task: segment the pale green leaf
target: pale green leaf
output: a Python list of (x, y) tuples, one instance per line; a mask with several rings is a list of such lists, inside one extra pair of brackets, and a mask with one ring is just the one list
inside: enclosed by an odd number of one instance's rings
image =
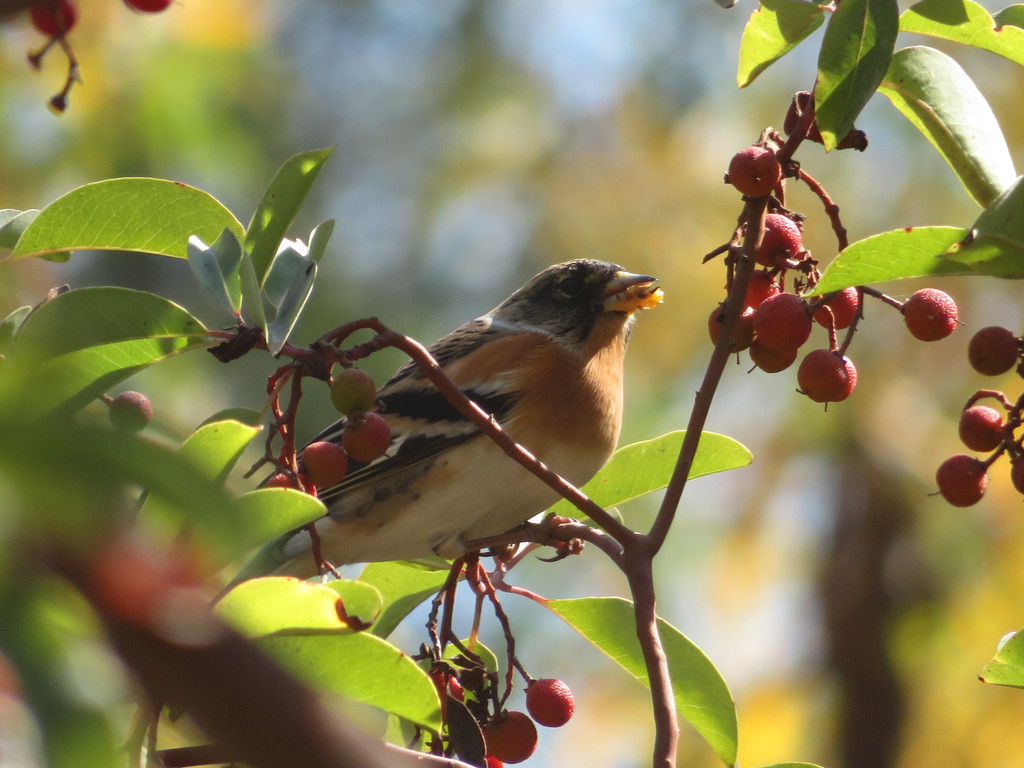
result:
[(39, 211), (35, 209), (31, 209), (24, 211), (13, 209), (0, 209), (0, 249), (13, 249), (24, 231), (38, 215)]
[(337, 610), (338, 594), (326, 586), (285, 576), (251, 579), (236, 586), (220, 599), (216, 605), (216, 612), (238, 631), (248, 637), (257, 637), (280, 633), (311, 632), (348, 633), (352, 631), (340, 617)]
[(985, 665), (979, 676), (980, 680), (986, 683), (1019, 688), (1024, 688), (1024, 632), (1016, 632), (999, 643), (995, 656)]
[(327, 514), (327, 510), (319, 500), (309, 494), (291, 488), (262, 488), (242, 494), (233, 500), (232, 505), (240, 520), (244, 520), (244, 530), (239, 532), (239, 547), (251, 547), (269, 541), (316, 520)]
[[(658, 626), (669, 665), (679, 715), (693, 726), (728, 766), (736, 764), (738, 732), (736, 708), (727, 685), (713, 664), (702, 651), (672, 625), (659, 618)], [(595, 597), (548, 601), (544, 604), (610, 658), (646, 685), (648, 678), (640, 645), (635, 633), (633, 603), (621, 598)]]
[(933, 145), (952, 169), (973, 199), (982, 207), (990, 205), (1016, 178), (1013, 161), (999, 125), (986, 100), (963, 69), (950, 57), (932, 48), (917, 46), (899, 50), (894, 55), (889, 69), (879, 89)]
[[(601, 507), (608, 508), (643, 495), (667, 487), (686, 431), (675, 431), (653, 439), (625, 446), (617, 450), (609, 461), (581, 490)], [(724, 435), (706, 432), (702, 435), (689, 477), (693, 478), (748, 465), (752, 459), (750, 452), (738, 442)], [(572, 504), (562, 499), (550, 509), (556, 514), (571, 516), (578, 513)]]
[(817, 123), (827, 150), (831, 150), (845, 136), (881, 81), (889, 65), (898, 32), (898, 8), (896, 0), (843, 0), (832, 15), (827, 25), (818, 60), (818, 77), (814, 92)]
[(909, 227), (878, 234), (853, 243), (831, 262), (811, 295), (820, 295), (852, 286), (873, 284), (914, 277), (973, 274), (972, 268), (942, 257), (949, 249), (968, 235), (968, 230), (953, 227), (933, 226), (929, 227)]
[(93, 183), (74, 189), (44, 208), (21, 236), (12, 254), (13, 258), (59, 255), (82, 249), (101, 249), (143, 252), (182, 258), (186, 257), (188, 237), (195, 235), (207, 242), (213, 242), (226, 228), (238, 236), (243, 234), (241, 225), (228, 210), (209, 194), (179, 182), (148, 178), (117, 178)]
[(966, 266), (981, 274), (986, 274), (1004, 278), (1024, 278), (1024, 176), (1010, 187), (991, 205), (979, 215), (967, 237), (953, 245), (948, 252), (948, 262)]
[(824, 23), (826, 10), (819, 4), (803, 0), (762, 0), (759, 5), (752, 13), (744, 29), (741, 39), (737, 80), (740, 88), (748, 86), (770, 65), (781, 58)]
[(229, 230), (225, 229), (213, 246), (208, 246), (197, 236), (193, 236), (189, 239), (187, 252), (190, 267), (198, 280), (207, 292), (229, 314), (238, 315), (242, 300), (242, 292), (240, 271), (242, 258), (241, 245), (238, 238)]
[(448, 576), (448, 570), (434, 568), (405, 561), (369, 563), (360, 574), (359, 580), (375, 587), (382, 597), (382, 614), (371, 631), (378, 636), (387, 637), (407, 615), (424, 601), (433, 597), (441, 588)]
[(1014, 23), (1014, 17), (1020, 22), (1020, 11), (1012, 11), (1023, 6), (1012, 6), (999, 14), (999, 19), (994, 19), (983, 6), (971, 0), (923, 0), (909, 7), (900, 17), (900, 31), (927, 35), (986, 50), (1006, 58), (1018, 64), (1024, 65), (1024, 30)]

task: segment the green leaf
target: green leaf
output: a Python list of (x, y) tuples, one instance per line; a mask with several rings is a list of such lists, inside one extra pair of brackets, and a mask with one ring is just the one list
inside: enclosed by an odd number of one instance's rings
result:
[(864, 285), (915, 277), (972, 274), (973, 269), (941, 257), (950, 248), (968, 235), (968, 231), (960, 228), (941, 226), (927, 227), (909, 227), (874, 235), (851, 244), (830, 263), (811, 295), (820, 295), (851, 286)]
[(72, 250), (99, 249), (134, 251), (186, 258), (188, 237), (196, 235), (207, 242), (213, 242), (226, 228), (240, 237), (243, 233), (241, 225), (228, 210), (209, 194), (179, 182), (148, 178), (119, 178), (88, 184), (71, 191), (44, 208), (24, 232), (13, 251), (12, 258), (25, 258), (34, 256), (66, 258)]
[(197, 236), (193, 236), (189, 239), (187, 248), (189, 265), (200, 283), (209, 294), (229, 313), (238, 316), (241, 307), (242, 297), (241, 274), (240, 274), (242, 255), (240, 240), (229, 230), (225, 229), (213, 246), (208, 246)]
[(374, 586), (361, 581), (346, 579), (335, 579), (322, 585), (334, 593), (337, 600), (337, 612), (340, 618), (344, 621), (355, 631), (362, 631), (369, 628), (381, 615), (383, 600), (381, 593)]
[(339, 616), (336, 606), (339, 595), (323, 585), (285, 576), (271, 576), (243, 582), (224, 595), (216, 605), (216, 612), (242, 634), (252, 638), (279, 633), (301, 631), (308, 632), (313, 631), (342, 633), (351, 631)]
[(784, 763), (779, 763), (763, 766), (760, 768), (822, 768), (819, 765), (805, 762), (786, 762)]
[(31, 209), (24, 211), (13, 209), (0, 209), (0, 249), (13, 249), (24, 231), (38, 215), (39, 211), (35, 209)]
[(750, 85), (760, 73), (791, 50), (820, 26), (824, 22), (825, 8), (816, 3), (803, 0), (763, 0), (752, 13), (744, 29), (741, 39), (737, 80), (740, 88)]
[(972, 228), (968, 237), (951, 246), (947, 254), (950, 263), (966, 266), (977, 273), (991, 275), (1003, 278), (1024, 278), (1024, 176), (1010, 187), (990, 206), (979, 215)]
[(205, 476), (216, 482), (223, 482), (254, 438), (262, 431), (262, 427), (249, 425), (235, 420), (220, 420), (202, 425), (186, 439), (178, 451), (178, 455), (193, 465)]
[(313, 261), (319, 263), (321, 260), (335, 228), (335, 219), (329, 219), (316, 226), (311, 232), (309, 237), (308, 258)]
[(898, 8), (896, 0), (842, 0), (827, 25), (818, 60), (818, 78), (815, 88), (816, 119), (827, 151), (833, 149), (853, 126), (855, 120), (880, 83), (889, 65), (898, 32)]
[(405, 617), (425, 600), (432, 598), (441, 588), (448, 576), (448, 569), (437, 569), (405, 561), (369, 563), (360, 574), (359, 581), (372, 585), (382, 595), (382, 613), (371, 631), (376, 635), (387, 638)]
[(353, 634), (319, 633), (305, 635), (279, 634), (258, 639), (256, 643), (300, 679), (315, 687), (386, 711), (435, 731), (440, 729), (440, 703), (432, 682), (410, 657), (386, 641), (370, 633), (362, 632)]
[(319, 500), (308, 494), (294, 489), (282, 488), (263, 488), (244, 493), (232, 501), (233, 508), (244, 525), (244, 530), (239, 532), (239, 547), (252, 547), (271, 540), (327, 515), (327, 510)]
[(917, 46), (898, 50), (879, 89), (933, 145), (955, 173), (976, 203), (983, 207), (990, 205), (1016, 178), (1012, 159), (999, 125), (987, 102), (968, 75), (952, 58), (932, 48)]
[[(461, 643), (470, 651), (478, 656), (480, 661), (487, 670), (494, 672), (498, 672), (501, 668), (496, 654), (487, 646), (480, 642), (478, 638), (472, 640), (468, 638), (461, 638)], [(443, 657), (450, 660), (462, 655), (462, 651), (452, 643), (446, 646)]]
[(999, 28), (1009, 26), (1020, 27), (1024, 27), (1024, 4), (1014, 4), (994, 14), (993, 19), (994, 24)]
[(26, 305), (18, 308), (7, 315), (0, 323), (0, 355), (5, 354), (12, 343), (21, 326), (32, 310), (31, 306)]
[(258, 280), (262, 284), (267, 277), (279, 245), (308, 192), (334, 148), (326, 148), (297, 154), (285, 162), (272, 180), (253, 216), (246, 231), (244, 243), (246, 252), (250, 253)]
[(982, 682), (998, 685), (1020, 688), (1024, 688), (1024, 633), (1016, 632), (1000, 641), (996, 654), (985, 666), (978, 677)]
[[(736, 709), (730, 691), (716, 668), (703, 652), (673, 626), (659, 618), (658, 626), (668, 661), (679, 715), (688, 721), (709, 744), (726, 764), (730, 766), (736, 764), (738, 731)], [(646, 685), (648, 678), (639, 642), (635, 634), (633, 606), (629, 600), (611, 597), (549, 600), (544, 604), (605, 654)]]
[(180, 352), (206, 345), (206, 333), (201, 323), (179, 306), (155, 294), (115, 287), (95, 287), (74, 290), (61, 294), (40, 306), (24, 322), (11, 350), (10, 359), (34, 366), (38, 380), (47, 380), (47, 388), (28, 393), (24, 406), (37, 415), (49, 412), (71, 413), (91, 401), (111, 387), (145, 367)]
[(276, 256), (264, 286), (264, 292), (268, 300), (275, 310), (275, 314), (267, 326), (266, 332), (268, 349), (272, 355), (277, 355), (283, 347), (295, 326), (312, 292), (317, 272), (317, 264), (295, 249), (296, 245), (286, 245)]
[(995, 20), (983, 6), (970, 0), (922, 0), (906, 10), (900, 18), (900, 31), (922, 34), (964, 44), (989, 51), (1024, 66), (1024, 29), (1019, 28), (1024, 12), (1024, 6), (1012, 6), (999, 13)]
[(250, 256), (247, 252), (243, 250), (240, 268), (242, 299), (242, 306), (244, 314), (251, 326), (262, 328), (266, 336), (267, 324), (263, 293)]
[[(674, 467), (686, 431), (675, 431), (650, 440), (636, 443), (618, 449), (609, 461), (581, 490), (603, 508), (609, 508), (629, 500), (666, 487)], [(750, 463), (752, 456), (744, 446), (729, 437), (705, 431), (702, 435), (690, 474), (692, 478), (746, 466)], [(556, 514), (570, 516), (577, 514), (576, 508), (563, 498), (550, 509)]]

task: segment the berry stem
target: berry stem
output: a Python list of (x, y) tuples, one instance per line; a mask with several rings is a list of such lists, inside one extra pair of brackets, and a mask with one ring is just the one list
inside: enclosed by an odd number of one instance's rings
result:
[(829, 218), (837, 238), (839, 251), (845, 250), (849, 244), (847, 231), (840, 218), (840, 208), (832, 199), (821, 184), (802, 169), (798, 169), (797, 178), (808, 186), (811, 191), (821, 200), (826, 214)]

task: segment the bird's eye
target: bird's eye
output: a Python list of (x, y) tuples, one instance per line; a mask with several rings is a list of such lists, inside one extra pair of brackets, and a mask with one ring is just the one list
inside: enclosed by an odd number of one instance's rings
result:
[(580, 278), (572, 275), (567, 275), (556, 281), (552, 287), (552, 291), (555, 298), (561, 301), (571, 301), (580, 297), (583, 293), (585, 289), (584, 281)]

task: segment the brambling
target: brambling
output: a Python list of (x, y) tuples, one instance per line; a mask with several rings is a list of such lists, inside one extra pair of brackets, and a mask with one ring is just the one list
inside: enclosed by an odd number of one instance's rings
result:
[[(490, 312), (455, 329), (428, 349), (454, 383), (496, 420), (508, 434), (556, 472), (577, 486), (587, 482), (609, 458), (619, 438), (623, 405), (623, 360), (635, 312), (659, 304), (663, 295), (654, 277), (628, 273), (616, 265), (594, 260), (576, 260), (546, 268)], [(336, 486), (318, 491), (330, 513), (315, 523), (324, 558), (332, 564), (423, 558), (435, 555), (451, 559), (465, 554), (465, 542), (504, 533), (553, 505), (558, 494), (513, 460), (455, 409), (411, 361), (400, 368), (378, 391), (380, 413), (389, 423), (393, 440), (385, 456), (368, 464), (350, 463), (349, 474)], [(299, 528), (263, 548), (275, 572), (306, 576), (315, 574), (309, 532)], [(340, 441), (344, 419), (323, 431), (314, 439)]]

